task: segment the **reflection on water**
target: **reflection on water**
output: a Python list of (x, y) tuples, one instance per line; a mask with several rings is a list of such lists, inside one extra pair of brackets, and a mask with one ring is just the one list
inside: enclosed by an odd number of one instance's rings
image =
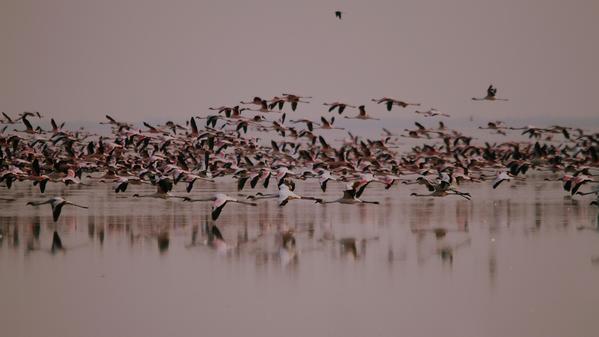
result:
[[(63, 192), (71, 200), (89, 205), (89, 210), (66, 208), (57, 224), (53, 222), (48, 207), (28, 208), (25, 203), (38, 197), (37, 191), (22, 184), (3, 196), (17, 199), (0, 204), (0, 297), (0, 331), (7, 336), (47, 335), (51, 336), (112, 335), (181, 336), (201, 332), (210, 335), (289, 335), (289, 327), (296, 327), (291, 335), (373, 335), (396, 335), (397, 330), (411, 336), (429, 336), (440, 332), (445, 336), (565, 336), (595, 336), (594, 313), (599, 302), (599, 292), (593, 291), (599, 279), (599, 238), (597, 209), (588, 207), (588, 200), (574, 200), (561, 194), (559, 183), (532, 182), (494, 190), (485, 185), (467, 185), (463, 188), (473, 194), (473, 200), (408, 197), (418, 186), (402, 186), (389, 192), (373, 187), (366, 191), (367, 200), (379, 200), (382, 205), (317, 205), (307, 201), (293, 201), (283, 208), (268, 200), (255, 207), (235, 205), (226, 208), (217, 222), (209, 221), (209, 205), (173, 201), (123, 198), (102, 185), (90, 191), (73, 187)], [(219, 190), (236, 196), (234, 182), (208, 184), (198, 198)], [(321, 195), (315, 183), (297, 184), (300, 193)], [(325, 197), (331, 199), (341, 193), (342, 186), (331, 185)], [(221, 231), (224, 242), (214, 235), (213, 225)], [(59, 193), (58, 186), (49, 186), (48, 195)], [(26, 317), (37, 317), (37, 324), (28, 324)], [(299, 317), (311, 324), (297, 327)], [(197, 326), (198, 320), (215, 323)], [(426, 323), (434, 316), (435, 325)]]

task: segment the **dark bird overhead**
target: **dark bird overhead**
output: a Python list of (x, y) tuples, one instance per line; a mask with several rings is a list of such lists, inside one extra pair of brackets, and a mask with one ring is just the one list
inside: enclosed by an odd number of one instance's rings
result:
[(492, 83), (487, 89), (487, 93), (485, 97), (479, 98), (473, 97), (472, 100), (479, 101), (485, 100), (494, 101), (508, 101), (508, 99), (502, 98), (497, 98), (496, 96), (497, 92), (497, 88), (495, 88)]

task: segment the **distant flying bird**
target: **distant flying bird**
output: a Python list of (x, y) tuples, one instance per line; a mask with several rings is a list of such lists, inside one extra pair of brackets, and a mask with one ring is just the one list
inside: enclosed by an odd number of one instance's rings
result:
[(442, 112), (437, 109), (433, 108), (430, 109), (426, 111), (420, 111), (416, 110), (415, 113), (424, 115), (426, 117), (433, 117), (438, 116), (447, 117), (451, 117), (449, 114)]
[(335, 11), (335, 14), (336, 18), (340, 19), (341, 21), (342, 17), (343, 12), (341, 11)]
[(370, 115), (366, 112), (365, 107), (364, 105), (360, 105), (359, 108), (359, 113), (357, 116), (351, 117), (345, 116), (346, 119), (358, 119), (365, 120), (369, 119), (376, 120), (380, 120), (377, 118), (370, 117)]
[(383, 97), (383, 98), (376, 99), (372, 99), (372, 101), (377, 103), (378, 104), (385, 103), (387, 110), (387, 111), (391, 111), (393, 106), (396, 105), (405, 108), (408, 106), (419, 106), (422, 104), (418, 103), (410, 103), (403, 101), (387, 97)]
[(508, 101), (508, 99), (502, 98), (497, 98), (496, 96), (497, 92), (497, 88), (495, 88), (492, 84), (488, 87), (487, 91), (487, 95), (485, 97), (481, 98), (479, 98), (473, 97), (472, 100), (479, 101), (485, 100), (496, 101)]
[(357, 107), (355, 106), (340, 102), (334, 102), (332, 103), (324, 103), (322, 104), (326, 106), (330, 106), (331, 107), (327, 110), (330, 112), (331, 112), (336, 109), (338, 109), (338, 113), (341, 114), (343, 113), (346, 108), (346, 107), (355, 108)]

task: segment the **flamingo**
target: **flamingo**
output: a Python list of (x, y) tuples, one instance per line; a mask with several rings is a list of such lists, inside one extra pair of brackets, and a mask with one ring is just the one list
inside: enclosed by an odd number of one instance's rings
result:
[(282, 111), (274, 110), (271, 107), (270, 109), (268, 103), (266, 100), (262, 100), (260, 104), (260, 108), (258, 109), (249, 109), (247, 110), (261, 112), (265, 113), (269, 113), (273, 112), (275, 113), (279, 113)]
[(477, 101), (482, 101), (486, 100), (491, 101), (508, 101), (508, 99), (502, 98), (498, 98), (496, 97), (497, 89), (491, 84), (487, 89), (487, 94), (485, 97), (481, 98), (477, 98), (473, 97), (472, 100)]
[(272, 110), (276, 107), (277, 107), (279, 111), (283, 109), (284, 105), (287, 100), (284, 98), (276, 96), (275, 96), (269, 101), (268, 108)]
[(112, 189), (116, 191), (114, 193), (125, 192), (129, 185), (129, 184), (133, 184), (138, 185), (146, 182), (135, 176), (119, 176), (111, 172), (107, 172), (103, 177), (99, 178), (99, 182), (103, 183), (107, 181), (111, 181), (114, 183)]
[(2, 124), (17, 124), (15, 123), (19, 120), (13, 120), (9, 115), (4, 112), (2, 112), (2, 114), (6, 120), (2, 121)]
[(587, 175), (581, 174), (576, 176), (572, 179), (572, 184), (571, 195), (575, 195), (581, 186), (587, 183), (592, 182), (593, 182), (592, 178)]
[(282, 94), (284, 98), (285, 99), (292, 104), (291, 105), (292, 111), (295, 111), (297, 107), (298, 103), (309, 103), (309, 101), (302, 101), (301, 99), (305, 98), (306, 99), (310, 99), (313, 97), (309, 96), (301, 96), (293, 94), (284, 93)]
[(343, 113), (346, 108), (356, 108), (356, 106), (355, 106), (340, 102), (333, 102), (331, 103), (323, 103), (323, 105), (328, 106), (330, 106), (331, 107), (327, 110), (330, 112), (334, 111), (336, 109), (340, 115)]
[[(173, 183), (171, 179), (167, 177), (161, 177), (156, 184), (157, 190), (155, 193), (142, 195), (136, 193), (132, 196), (135, 198), (158, 198), (162, 199), (177, 198), (184, 199), (188, 197), (177, 196), (169, 194), (173, 187)], [(122, 192), (122, 187), (121, 190)]]
[(495, 189), (504, 181), (510, 181), (512, 178), (508, 173), (507, 171), (503, 171), (499, 173), (498, 173), (497, 177), (494, 179), (492, 184), (493, 188), (494, 189)]
[(279, 190), (277, 194), (271, 194), (267, 195), (259, 193), (255, 196), (249, 196), (248, 198), (253, 199), (251, 200), (264, 199), (277, 198), (279, 206), (282, 207), (286, 205), (289, 201), (294, 200), (313, 200), (317, 202), (322, 202), (322, 199), (313, 197), (301, 196), (291, 191), (289, 187), (285, 184), (279, 185)]
[(348, 204), (379, 204), (379, 202), (377, 201), (367, 201), (359, 199), (356, 195), (356, 191), (350, 184), (343, 192), (343, 196), (340, 198), (335, 200), (329, 201), (316, 201), (316, 203), (325, 204), (333, 203)]
[(464, 193), (456, 191), (445, 190), (439, 189), (435, 190), (429, 194), (422, 194), (416, 193), (414, 192), (410, 194), (411, 196), (420, 197), (442, 197), (450, 195), (457, 195), (463, 197), (468, 200), (470, 200), (470, 194), (468, 193)]
[(319, 178), (319, 184), (323, 192), (326, 192), (327, 184), (328, 181), (333, 180), (337, 180), (337, 178), (333, 177), (329, 171), (324, 170), (322, 171), (321, 172)]
[(384, 98), (376, 99), (372, 99), (371, 101), (375, 102), (378, 104), (385, 103), (387, 110), (387, 111), (391, 111), (393, 106), (396, 105), (405, 108), (408, 106), (419, 106), (422, 104), (418, 103), (409, 103), (404, 101), (393, 99), (394, 98), (382, 97)]
[(319, 124), (307, 119), (299, 119), (297, 120), (290, 120), (291, 123), (296, 124), (301, 123), (305, 123), (309, 131), (313, 131), (313, 125), (315, 124), (319, 125)]
[(289, 201), (294, 200), (308, 200), (321, 201), (322, 199), (317, 198), (313, 197), (301, 196), (291, 191), (289, 187), (285, 184), (281, 184), (279, 187), (279, 191), (277, 197), (279, 206), (282, 207), (286, 205)]
[(26, 205), (37, 206), (45, 204), (50, 204), (52, 209), (53, 217), (54, 222), (57, 222), (61, 213), (62, 207), (66, 205), (70, 205), (81, 208), (88, 209), (88, 207), (73, 203), (64, 199), (60, 197), (54, 197), (44, 201), (39, 202), (29, 201)]
[(366, 187), (372, 182), (377, 181), (371, 173), (365, 173), (360, 175), (359, 180), (355, 181), (351, 186), (356, 191), (355, 193), (355, 197), (359, 198), (363, 193)]
[(584, 195), (595, 194), (599, 197), (599, 185), (596, 185), (591, 191), (587, 192), (577, 192), (576, 194), (580, 195)]
[(335, 129), (344, 130), (344, 128), (337, 127), (333, 127), (333, 122), (334, 124), (335, 117), (331, 117), (330, 121), (323, 117), (321, 117), (321, 120), (322, 124), (320, 128), (321, 129), (330, 129), (328, 130)]
[(79, 178), (76, 174), (74, 170), (70, 169), (67, 170), (67, 175), (63, 178), (61, 180), (65, 185), (76, 184), (81, 184), (81, 182)]
[(379, 120), (378, 118), (374, 118), (369, 116), (366, 111), (364, 105), (360, 105), (359, 108), (359, 113), (357, 116), (351, 117), (345, 116), (346, 119), (354, 119), (369, 120), (367, 119), (375, 120)]
[(449, 114), (442, 112), (434, 108), (432, 108), (426, 111), (420, 111), (416, 110), (415, 113), (424, 115), (426, 117), (433, 117), (438, 116), (447, 117), (451, 117)]
[(31, 123), (30, 123), (26, 117), (21, 117), (21, 119), (26, 128), (26, 130), (22, 131), (31, 134), (35, 134), (36, 132), (33, 127)]
[(248, 104), (246, 105), (252, 104), (260, 106), (262, 106), (264, 100), (260, 97), (256, 96), (250, 101), (244, 102), (245, 101), (240, 101), (241, 104)]
[(421, 176), (416, 179), (416, 183), (419, 184), (425, 185), (430, 193), (426, 194), (411, 193), (411, 196), (422, 197), (443, 197), (449, 195), (457, 195), (465, 198), (466, 199), (470, 200), (471, 196), (469, 193), (460, 192), (456, 188), (452, 186), (453, 178), (444, 172), (442, 172), (439, 180), (433, 181)]
[(212, 208), (211, 215), (213, 221), (217, 220), (226, 204), (229, 202), (236, 203), (253, 206), (257, 206), (256, 203), (241, 201), (234, 198), (230, 197), (225, 194), (221, 193), (217, 193), (214, 197), (198, 199), (192, 199), (185, 196), (184, 201), (193, 202), (203, 202), (212, 201)]
[(29, 177), (30, 180), (33, 180), (33, 185), (39, 184), (40, 192), (43, 193), (45, 192), (46, 185), (49, 180), (50, 182), (50, 178), (46, 175), (41, 175), (41, 170), (38, 159), (36, 157), (32, 163), (32, 172), (30, 176)]
[(385, 189), (390, 189), (393, 185), (395, 182), (400, 180), (400, 177), (392, 175), (385, 175), (384, 177), (377, 180), (385, 185)]
[(107, 114), (106, 116), (105, 114), (106, 119), (108, 119), (108, 122), (100, 122), (100, 124), (105, 124), (112, 125), (116, 127), (120, 130), (126, 129), (130, 129), (132, 126), (131, 124), (123, 122), (120, 122), (114, 119), (114, 118)]

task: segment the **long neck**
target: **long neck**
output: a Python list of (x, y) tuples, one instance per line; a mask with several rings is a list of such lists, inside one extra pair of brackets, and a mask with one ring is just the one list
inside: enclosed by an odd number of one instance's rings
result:
[(232, 202), (242, 204), (254, 206), (256, 206), (256, 204), (251, 202), (242, 201), (238, 200), (229, 200)]
[(187, 200), (186, 198), (186, 201), (193, 202), (202, 202), (213, 201), (216, 199), (212, 198), (204, 198), (200, 199), (189, 199)]
[(269, 195), (264, 195), (254, 196), (250, 199), (255, 200), (270, 199), (277, 198), (278, 196), (278, 194), (267, 194)]
[(157, 198), (161, 197), (160, 194), (155, 193), (153, 194), (147, 194), (141, 195), (137, 194), (133, 195), (133, 197), (140, 198)]
[(29, 202), (28, 204), (30, 205), (37, 206), (45, 204), (47, 204), (51, 203), (52, 200), (45, 200), (47, 201), (35, 202)]

